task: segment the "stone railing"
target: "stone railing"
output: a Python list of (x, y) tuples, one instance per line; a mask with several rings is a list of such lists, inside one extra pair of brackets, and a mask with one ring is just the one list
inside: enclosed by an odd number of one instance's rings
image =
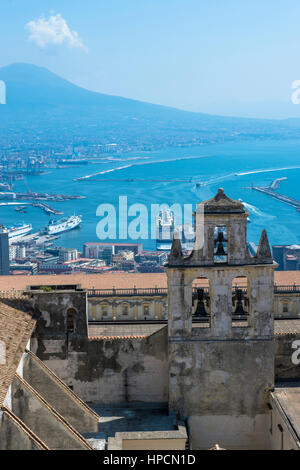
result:
[(156, 287), (152, 288), (143, 288), (121, 289), (116, 288), (108, 289), (88, 289), (88, 296), (104, 297), (125, 296), (153, 296), (157, 295), (159, 296), (163, 295), (167, 296), (167, 288), (161, 288)]
[(294, 285), (277, 285), (275, 284), (274, 288), (274, 292), (275, 294), (286, 293), (300, 293), (300, 285), (292, 284)]
[[(116, 288), (108, 289), (88, 289), (88, 296), (103, 297), (126, 296), (153, 296), (158, 295), (162, 296), (167, 296), (168, 291), (167, 288), (160, 288), (157, 287), (153, 288), (143, 288), (121, 289)], [(300, 293), (300, 285), (278, 285), (274, 284), (274, 294), (295, 293)], [(247, 294), (247, 287), (243, 286), (233, 286), (232, 290), (235, 291), (238, 289), (242, 290), (243, 294)], [(209, 288), (204, 286), (203, 290), (207, 293), (209, 292)], [(195, 292), (197, 288), (196, 287), (192, 289)]]

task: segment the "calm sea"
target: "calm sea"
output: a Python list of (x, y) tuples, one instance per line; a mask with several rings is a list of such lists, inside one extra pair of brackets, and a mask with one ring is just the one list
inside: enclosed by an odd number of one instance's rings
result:
[[(96, 214), (97, 207), (105, 202), (114, 205), (118, 212), (118, 199), (120, 195), (128, 197), (128, 204), (143, 203), (150, 209), (151, 204), (173, 203), (194, 204), (214, 196), (219, 187), (223, 187), (227, 195), (236, 199), (242, 199), (250, 213), (251, 221), (248, 225), (248, 240), (257, 243), (262, 229), (266, 227), (271, 244), (300, 244), (300, 215), (295, 209), (268, 196), (249, 189), (252, 182), (259, 186), (268, 186), (274, 178), (285, 177), (278, 192), (300, 200), (300, 141), (266, 141), (262, 142), (231, 143), (203, 145), (189, 149), (185, 148), (169, 149), (153, 152), (130, 153), (107, 158), (103, 163), (96, 163), (74, 168), (49, 170), (48, 174), (28, 177), (27, 182), (31, 191), (83, 195), (86, 199), (49, 204), (63, 211), (66, 217), (75, 213), (83, 215), (83, 222), (81, 228), (63, 234), (56, 244), (81, 250), (84, 242), (98, 241), (96, 228), (100, 218)], [(43, 228), (49, 220), (49, 216), (37, 208), (29, 207), (27, 214), (19, 214), (11, 207), (0, 207), (0, 221), (4, 226), (22, 222), (32, 223), (35, 231)], [(76, 182), (72, 179), (97, 172), (102, 172), (95, 181), (88, 180)], [(171, 179), (180, 181), (107, 181), (111, 179), (141, 179), (145, 178), (157, 180)], [(142, 240), (145, 249), (155, 249), (155, 240)], [(27, 191), (23, 181), (18, 181), (15, 185), (15, 191)], [(202, 182), (202, 186), (196, 186), (196, 182)]]

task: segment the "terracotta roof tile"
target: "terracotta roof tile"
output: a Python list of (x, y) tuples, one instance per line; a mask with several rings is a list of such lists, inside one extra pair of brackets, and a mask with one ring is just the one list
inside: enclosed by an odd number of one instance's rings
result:
[[(103, 274), (64, 274), (54, 275), (12, 276), (0, 276), (0, 291), (25, 290), (27, 286), (34, 285), (58, 285), (77, 284), (86, 289), (110, 289), (114, 287), (120, 289), (135, 288), (152, 288), (156, 287), (167, 288), (167, 280), (166, 273), (142, 273), (110, 272)], [(300, 271), (275, 271), (275, 283), (278, 285), (291, 285), (295, 283), (300, 285)]]
[(115, 340), (132, 339), (143, 339), (147, 338), (147, 335), (124, 335), (120, 336), (89, 336), (88, 340)]
[(0, 406), (2, 405), (5, 397), (10, 386), (29, 339), (35, 326), (35, 322), (30, 315), (5, 304), (0, 301), (0, 346), (1, 350), (0, 357)]

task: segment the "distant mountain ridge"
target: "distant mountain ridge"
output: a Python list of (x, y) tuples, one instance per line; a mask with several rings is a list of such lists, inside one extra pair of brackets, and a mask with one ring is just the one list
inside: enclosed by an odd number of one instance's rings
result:
[(173, 108), (95, 92), (84, 89), (62, 78), (45, 68), (29, 64), (17, 63), (0, 69), (0, 79), (6, 83), (6, 105), (0, 105), (0, 131), (9, 130), (11, 136), (13, 129), (16, 133), (21, 132), (28, 136), (38, 133), (43, 140), (50, 136), (54, 138), (56, 131), (58, 139), (73, 139), (85, 137), (91, 141), (104, 140), (120, 141), (137, 146), (143, 142), (147, 145), (184, 145), (245, 138), (250, 139), (258, 139), (267, 136), (271, 138), (285, 138), (298, 137), (299, 120), (295, 119), (278, 121), (228, 117), (189, 112)]

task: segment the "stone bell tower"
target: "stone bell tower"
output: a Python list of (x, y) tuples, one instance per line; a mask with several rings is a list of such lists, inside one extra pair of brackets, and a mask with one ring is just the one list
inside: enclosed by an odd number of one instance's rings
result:
[[(217, 443), (226, 448), (266, 448), (268, 444), (268, 394), (274, 383), (273, 295), (274, 291), (274, 269), (277, 265), (273, 261), (265, 229), (263, 230), (256, 255), (251, 257), (247, 245), (247, 213), (242, 203), (228, 198), (220, 188), (216, 197), (198, 204), (195, 216), (196, 237), (194, 249), (189, 257), (183, 257), (180, 240), (174, 238), (167, 267), (169, 308), (168, 326), (169, 330), (169, 408), (188, 421), (192, 449), (207, 448)], [(240, 281), (244, 283), (241, 289), (234, 288)], [(202, 289), (193, 286), (193, 282), (201, 283)], [(196, 313), (193, 304), (196, 299), (197, 303)], [(202, 233), (199, 223), (202, 216)]]

